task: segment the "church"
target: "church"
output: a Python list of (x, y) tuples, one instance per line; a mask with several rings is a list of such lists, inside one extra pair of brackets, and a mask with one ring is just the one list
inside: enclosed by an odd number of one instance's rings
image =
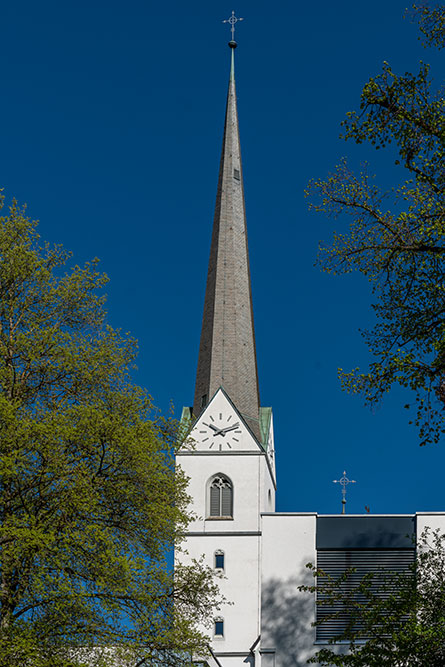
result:
[(310, 561), (335, 576), (347, 567), (356, 567), (358, 572), (372, 572), (382, 567), (401, 571), (415, 558), (412, 538), (420, 534), (426, 525), (445, 532), (445, 513), (418, 513), (411, 515), (320, 515), (315, 512), (275, 512), (275, 500), (277, 485), (275, 462), (279, 452), (279, 443), (275, 447), (272, 407), (261, 407), (257, 369), (239, 130), (236, 97), (234, 57), (236, 45), (232, 31), (231, 63), (221, 155), (193, 406), (183, 408), (182, 421), (192, 425), (188, 438), (177, 454), (177, 462), (189, 478), (189, 493), (192, 498), (192, 510), (197, 517), (186, 536), (184, 562), (204, 555), (207, 564), (222, 575), (219, 589), (229, 602), (211, 620), (211, 658), (197, 663), (211, 667), (300, 667), (339, 630), (334, 623), (313, 627), (318, 613), (313, 597), (299, 593), (297, 586), (312, 583), (312, 575), (304, 566)]

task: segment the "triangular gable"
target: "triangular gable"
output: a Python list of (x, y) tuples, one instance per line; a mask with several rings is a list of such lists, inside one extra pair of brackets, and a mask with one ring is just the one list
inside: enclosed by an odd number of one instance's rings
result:
[[(262, 447), (252, 432), (247, 422), (221, 386), (217, 391), (192, 427), (185, 441), (184, 448), (218, 454), (222, 452), (227, 453), (239, 451), (262, 451)], [(186, 409), (183, 412), (183, 420), (190, 419), (190, 411)]]

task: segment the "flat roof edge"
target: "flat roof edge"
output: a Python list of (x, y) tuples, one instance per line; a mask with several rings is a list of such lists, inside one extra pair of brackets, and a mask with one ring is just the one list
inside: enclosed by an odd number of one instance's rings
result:
[(385, 517), (405, 517), (426, 516), (434, 515), (441, 516), (445, 516), (445, 510), (443, 511), (436, 511), (428, 512), (424, 511), (412, 513), (397, 513), (375, 514), (366, 513), (356, 514), (321, 514), (317, 512), (262, 512), (260, 516), (311, 516), (333, 518), (338, 517), (344, 519), (356, 517), (374, 517), (378, 518)]
[(380, 514), (364, 513), (359, 514), (344, 514), (346, 515), (338, 514), (317, 514), (317, 516), (330, 518), (335, 517), (347, 518), (350, 517), (376, 517), (380, 518), (385, 517), (412, 517), (416, 516), (416, 513), (390, 513)]
[(317, 512), (261, 512), (261, 516), (318, 516)]

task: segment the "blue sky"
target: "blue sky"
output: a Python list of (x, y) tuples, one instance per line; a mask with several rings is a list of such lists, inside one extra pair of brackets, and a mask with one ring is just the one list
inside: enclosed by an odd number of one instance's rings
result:
[(109, 322), (139, 339), (140, 353), (135, 381), (148, 388), (158, 406), (167, 411), (171, 399), (177, 410), (192, 403), (229, 67), (228, 27), (221, 23), (233, 10), (245, 19), (237, 33), (236, 71), (261, 397), (262, 405), (274, 406), (278, 476), (278, 511), (340, 512), (341, 489), (331, 481), (344, 471), (358, 482), (348, 492), (348, 511), (382, 513), (444, 510), (443, 483), (445, 444), (421, 449), (403, 406), (410, 397), (398, 390), (371, 413), (361, 399), (341, 392), (336, 368), (366, 367), (370, 357), (358, 330), (373, 322), (369, 285), (359, 276), (329, 277), (314, 266), (319, 241), (329, 239), (335, 223), (309, 211), (302, 192), (310, 178), (324, 176), (345, 155), (356, 168), (365, 159), (385, 188), (404, 175), (393, 166), (391, 156), (339, 140), (340, 123), (347, 111), (358, 107), (361, 86), (388, 61), (396, 72), (416, 71), (420, 58), (431, 63), (437, 78), (443, 70), (439, 55), (418, 43), (416, 26), (403, 18), (406, 3), (398, 0), (316, 2), (242, 0), (235, 6), (217, 2), (87, 1), (16, 0), (2, 5), (2, 78), (0, 182), (9, 200), (14, 195), (40, 223), (42, 238), (73, 250), (73, 265), (98, 257), (111, 282), (107, 285)]

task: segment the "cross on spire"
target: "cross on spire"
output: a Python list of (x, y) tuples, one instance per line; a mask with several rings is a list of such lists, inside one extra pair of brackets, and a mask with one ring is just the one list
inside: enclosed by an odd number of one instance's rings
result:
[(356, 483), (356, 481), (354, 480), (349, 480), (346, 476), (346, 471), (344, 471), (342, 477), (338, 480), (333, 480), (333, 483), (340, 483), (342, 487), (342, 514), (345, 514), (346, 496), (346, 486), (350, 483)]
[(231, 40), (232, 43), (236, 44), (235, 39), (235, 26), (238, 21), (240, 21), (244, 20), (244, 18), (238, 17), (235, 16), (235, 12), (233, 10), (230, 18), (222, 21), (224, 23), (229, 23), (231, 26), (232, 39)]

